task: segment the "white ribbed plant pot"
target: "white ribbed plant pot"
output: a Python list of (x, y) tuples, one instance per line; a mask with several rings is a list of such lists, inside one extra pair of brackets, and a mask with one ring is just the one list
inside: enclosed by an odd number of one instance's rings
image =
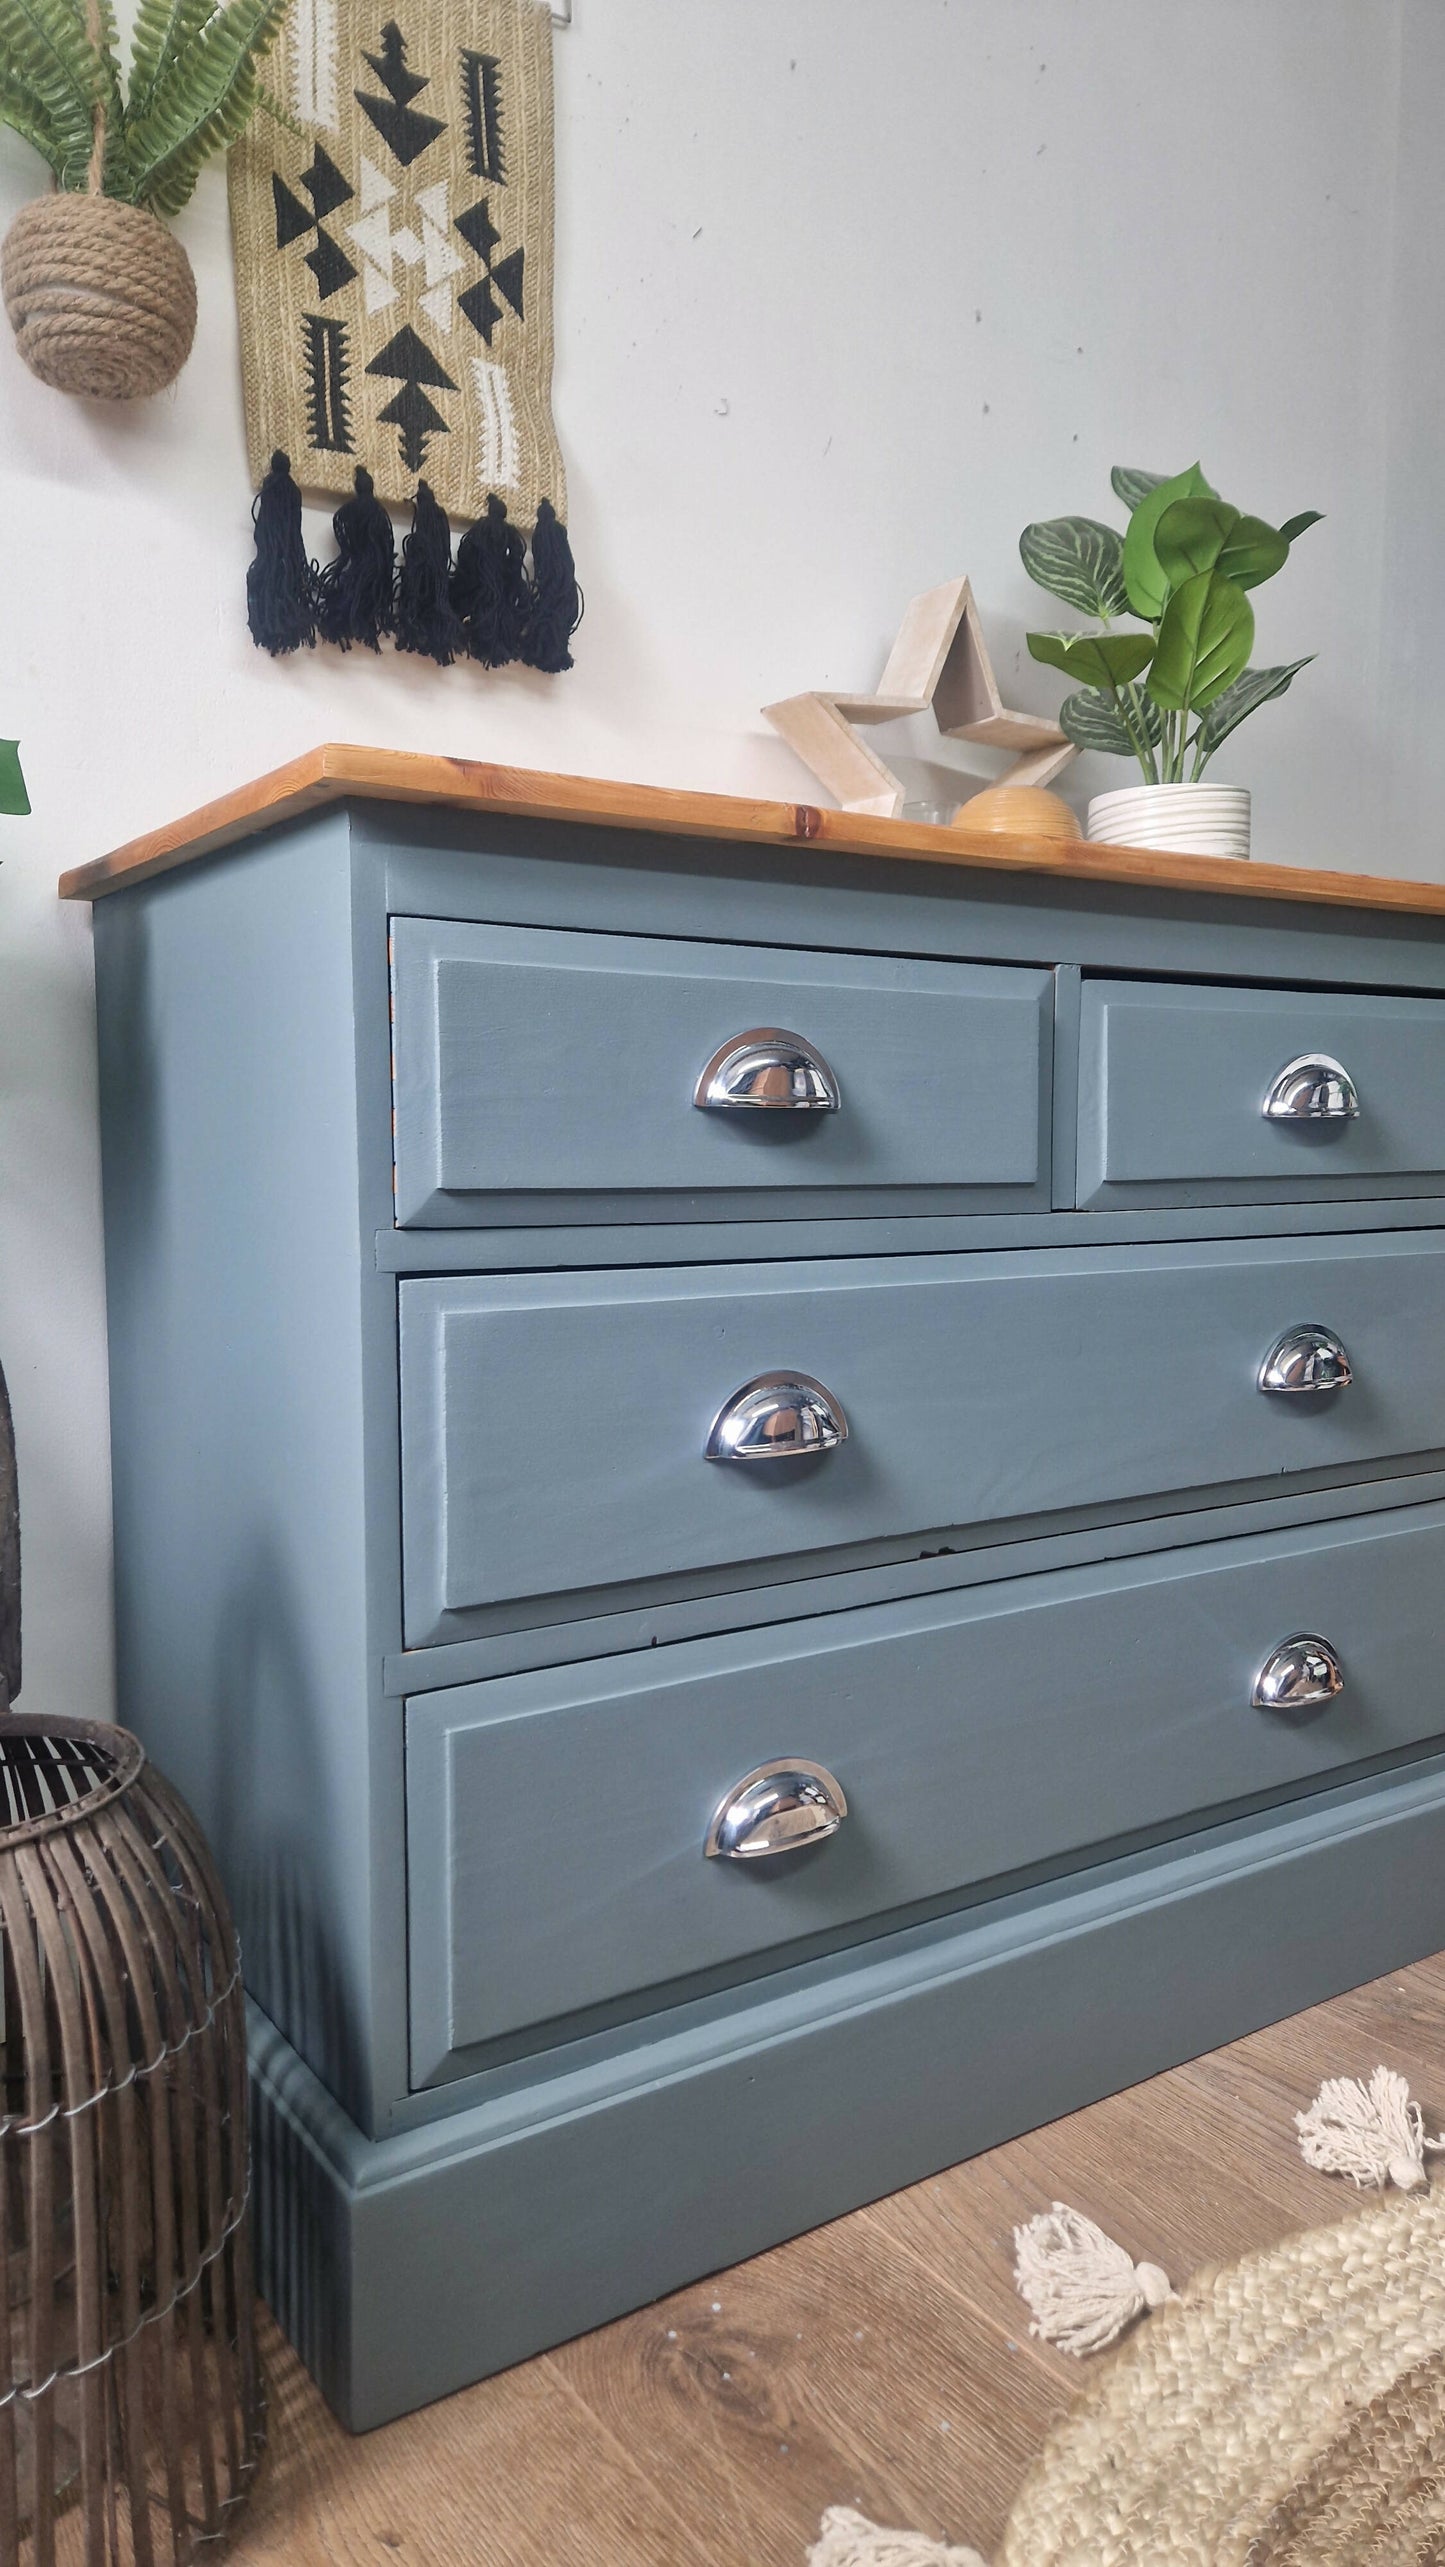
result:
[(1201, 781), (1128, 787), (1093, 797), (1089, 803), (1087, 835), (1090, 840), (1186, 854), (1247, 859), (1250, 854), (1250, 795), (1247, 789)]

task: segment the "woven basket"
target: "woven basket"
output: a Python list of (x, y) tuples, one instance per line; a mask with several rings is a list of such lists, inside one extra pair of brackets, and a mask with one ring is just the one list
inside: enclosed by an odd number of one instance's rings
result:
[(196, 323), (196, 288), (184, 248), (154, 213), (95, 193), (55, 193), (28, 203), (15, 218), (0, 250), (0, 286), (20, 351), (31, 371), (53, 389), (106, 400), (141, 398), (161, 391), (176, 378), (190, 351)]
[(90, 2567), (147, 2567), (182, 2559), (227, 2527), (248, 2490), (262, 2435), (250, 2268), (244, 2016), (235, 1935), (196, 1822), (127, 1732), (82, 1722), (15, 1717), (0, 1722), (0, 1965), (3, 1969), (0, 2113), (0, 2561), (11, 2567), (51, 2567), (74, 2556)]

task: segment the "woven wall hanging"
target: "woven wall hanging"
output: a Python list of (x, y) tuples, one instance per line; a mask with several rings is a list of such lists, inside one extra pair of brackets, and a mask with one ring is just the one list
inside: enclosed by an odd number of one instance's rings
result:
[(545, 498), (566, 519), (565, 474), (551, 414), (553, 241), (551, 16), (545, 0), (295, 0), (273, 61), (275, 85), (302, 129), (295, 135), (264, 114), (230, 156), (230, 189), (249, 459), (256, 484), (279, 448), (301, 489), (347, 495), (361, 465), (384, 501), (411, 503), (422, 478), (451, 519), (478, 519), (493, 493), (530, 529)]

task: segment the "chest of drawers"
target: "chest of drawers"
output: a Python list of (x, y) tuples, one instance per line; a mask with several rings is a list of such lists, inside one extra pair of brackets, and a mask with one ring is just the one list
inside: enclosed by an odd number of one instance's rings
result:
[(1445, 1939), (1445, 891), (1090, 850), (1010, 850), (876, 821), (331, 750), (66, 881), (94, 901), (111, 1347), (119, 1708), (200, 1810), (236, 1901), (251, 1992), (262, 2278), (346, 2421), (371, 2425), (717, 2266)]

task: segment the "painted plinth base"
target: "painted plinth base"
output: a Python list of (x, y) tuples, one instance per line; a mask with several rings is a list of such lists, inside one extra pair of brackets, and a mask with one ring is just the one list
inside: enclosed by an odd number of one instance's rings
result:
[(483, 2101), (380, 2141), (363, 2136), (259, 2011), (251, 2016), (261, 2288), (344, 2423), (365, 2431), (772, 2244), (1243, 2033), (1436, 1950), (1445, 1940), (1445, 1758), (1434, 1758), (1033, 1889), (792, 1972), (654, 2023), (633, 2045), (570, 2067), (564, 2050)]

